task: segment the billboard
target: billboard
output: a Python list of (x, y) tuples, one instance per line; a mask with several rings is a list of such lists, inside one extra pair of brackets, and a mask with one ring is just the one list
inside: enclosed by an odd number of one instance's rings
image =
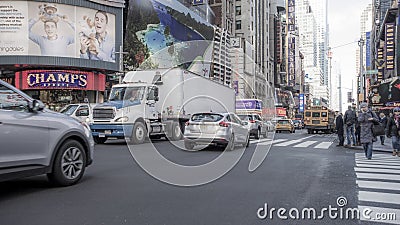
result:
[(215, 33), (214, 27), (205, 20), (178, 1), (162, 0), (130, 0), (124, 43), (124, 51), (128, 52), (125, 59), (124, 64), (126, 69), (131, 70), (138, 68), (144, 69), (169, 68), (178, 66), (209, 78), (211, 67), (210, 67), (213, 51), (214, 32)]
[(395, 24), (393, 23), (389, 23), (385, 25), (385, 45), (386, 55), (385, 53), (386, 70), (389, 71), (394, 70), (394, 61), (395, 53), (394, 55), (395, 49)]
[(78, 58), (111, 62), (115, 62), (115, 15), (104, 11), (97, 10), (63, 4), (58, 4), (42, 2), (24, 1), (0, 1), (0, 56), (52, 56), (61, 57)]
[(369, 69), (371, 68), (371, 32), (366, 32), (366, 60), (365, 64), (368, 70)]
[(400, 79), (397, 77), (393, 77), (395, 78), (390, 78), (382, 81), (380, 84), (372, 85), (370, 87), (371, 93), (369, 101), (373, 106), (389, 106), (394, 103), (399, 103), (400, 101)]
[(253, 99), (242, 99), (240, 100), (236, 100), (236, 107), (234, 107), (238, 110), (262, 110), (263, 106), (262, 107), (262, 102), (261, 100)]

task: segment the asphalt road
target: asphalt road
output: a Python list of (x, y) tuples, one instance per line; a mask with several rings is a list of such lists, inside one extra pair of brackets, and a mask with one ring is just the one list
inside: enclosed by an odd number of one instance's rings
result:
[[(105, 224), (169, 224), (173, 225), (208, 224), (369, 224), (365, 221), (340, 219), (330, 219), (326, 211), (323, 219), (279, 219), (276, 210), (264, 219), (265, 211), (260, 209), (268, 204), (268, 212), (272, 208), (285, 208), (287, 217), (290, 209), (296, 208), (300, 211), (305, 208), (313, 207), (320, 216), (322, 208), (338, 207), (337, 198), (346, 197), (346, 205), (341, 208), (357, 208), (359, 204), (355, 168), (355, 155), (363, 152), (356, 150), (336, 147), (335, 135), (310, 135), (303, 131), (299, 131), (294, 134), (281, 133), (257, 143), (253, 140), (233, 169), (218, 179), (209, 183), (192, 187), (184, 187), (168, 184), (157, 179), (145, 172), (134, 159), (131, 153), (136, 151), (146, 156), (149, 144), (141, 145), (130, 151), (123, 141), (109, 141), (103, 145), (96, 145), (94, 164), (88, 168), (84, 177), (78, 185), (62, 188), (51, 187), (43, 176), (0, 183), (0, 224), (38, 225)], [(178, 164), (189, 166), (202, 165), (218, 158), (223, 150), (212, 147), (199, 151), (191, 152), (183, 151), (167, 141), (155, 141), (154, 144), (162, 156)], [(249, 172), (249, 164), (256, 149), (266, 149), (273, 145), (266, 158), (254, 172)], [(244, 149), (239, 147), (233, 152), (229, 152), (230, 156), (237, 156)]]

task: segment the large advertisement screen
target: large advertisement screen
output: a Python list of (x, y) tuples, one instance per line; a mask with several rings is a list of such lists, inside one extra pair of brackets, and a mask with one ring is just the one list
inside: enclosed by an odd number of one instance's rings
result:
[(77, 58), (102, 61), (115, 62), (115, 15), (104, 11), (67, 5), (42, 2), (24, 1), (0, 1), (0, 56), (11, 55), (44, 56), (51, 56)]
[(205, 20), (182, 4), (178, 1), (162, 0), (130, 0), (124, 44), (124, 51), (128, 53), (125, 58), (125, 68), (131, 70), (137, 68), (148, 69), (161, 68), (180, 67), (201, 75), (208, 77), (210, 72), (210, 63), (212, 58), (214, 35), (214, 27)]

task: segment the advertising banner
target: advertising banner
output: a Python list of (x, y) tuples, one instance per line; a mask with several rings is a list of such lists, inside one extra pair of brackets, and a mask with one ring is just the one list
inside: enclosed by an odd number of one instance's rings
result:
[(115, 15), (103, 11), (86, 8), (67, 5), (42, 2), (26, 1), (0, 1), (0, 56), (9, 55), (44, 56), (51, 56), (77, 58), (115, 62)]
[(128, 52), (125, 62), (125, 68), (130, 69), (134, 69), (138, 68), (145, 69), (180, 67), (195, 73), (206, 77), (210, 76), (215, 31), (213, 26), (204, 19), (181, 3), (180, 1), (160, 0), (130, 0), (124, 44), (125, 51)]
[(96, 75), (92, 72), (76, 71), (40, 70), (27, 70), (29, 71), (16, 72), (16, 87), (22, 90), (39, 89), (71, 89), (92, 90), (105, 91), (105, 74), (100, 74)]
[(394, 103), (399, 103), (400, 101), (400, 79), (397, 77), (393, 77), (395, 78), (390, 78), (382, 81), (381, 84), (373, 85), (369, 86), (372, 94), (369, 102), (374, 106), (389, 106)]
[(385, 53), (386, 70), (389, 71), (394, 70), (395, 48), (395, 24), (393, 23), (389, 23), (385, 25), (385, 49), (386, 55)]
[(278, 107), (276, 109), (276, 116), (279, 117), (286, 117), (286, 108)]
[(241, 100), (237, 100), (236, 103), (236, 109), (243, 110), (262, 110), (262, 101), (255, 99), (243, 99)]
[(384, 76), (384, 49), (382, 48), (378, 48), (377, 53), (377, 61), (376, 65), (378, 69), (378, 72), (377, 81), (380, 82), (383, 80)]
[(288, 86), (293, 87), (295, 86), (296, 76), (296, 72), (295, 67), (296, 69), (295, 58), (295, 37), (290, 37), (288, 43), (288, 62), (287, 66), (288, 72)]
[(288, 26), (288, 30), (289, 32), (294, 31), (296, 31), (295, 22), (295, 0), (287, 0), (287, 10)]
[(366, 32), (366, 60), (365, 64), (368, 70), (369, 68), (370, 70), (371, 64), (371, 36), (371, 32)]
[(304, 108), (305, 104), (304, 94), (299, 94), (299, 112), (304, 112)]

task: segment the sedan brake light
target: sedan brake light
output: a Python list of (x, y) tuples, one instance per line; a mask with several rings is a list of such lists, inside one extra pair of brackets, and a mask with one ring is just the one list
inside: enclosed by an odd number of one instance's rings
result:
[(253, 120), (248, 121), (251, 123), (255, 123), (257, 121)]

